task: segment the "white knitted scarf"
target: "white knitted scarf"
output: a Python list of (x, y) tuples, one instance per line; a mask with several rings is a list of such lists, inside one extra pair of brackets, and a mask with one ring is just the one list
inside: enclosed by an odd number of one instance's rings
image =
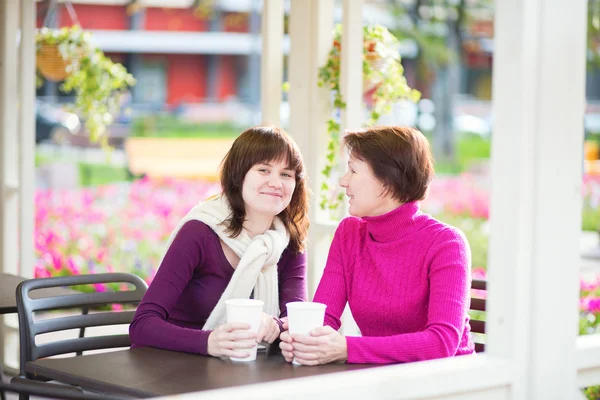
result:
[(279, 316), (278, 281), (278, 271), (277, 264), (284, 249), (289, 245), (289, 234), (283, 223), (279, 218), (275, 217), (273, 224), (274, 229), (268, 230), (263, 234), (251, 238), (245, 229), (235, 238), (228, 237), (222, 222), (231, 216), (231, 209), (227, 200), (221, 195), (194, 206), (179, 223), (168, 240), (167, 250), (183, 225), (189, 220), (199, 220), (207, 225), (216, 232), (218, 236), (240, 259), (239, 263), (229, 283), (215, 307), (208, 318), (203, 328), (205, 330), (211, 330), (225, 322), (225, 300), (239, 298), (248, 298), (254, 288), (254, 298), (264, 301), (264, 312), (275, 317)]

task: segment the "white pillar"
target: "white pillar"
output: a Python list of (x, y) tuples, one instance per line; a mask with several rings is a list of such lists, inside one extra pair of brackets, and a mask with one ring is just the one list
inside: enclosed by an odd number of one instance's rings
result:
[[(15, 0), (0, 1), (0, 271), (18, 274), (19, 200), (19, 190), (17, 149), (17, 97), (18, 93), (17, 74), (18, 57), (17, 48), (17, 37), (19, 18), (19, 2)], [(0, 319), (0, 342), (2, 346), (0, 362), (13, 371), (18, 367), (17, 357), (18, 331), (15, 315), (8, 315)]]
[(489, 309), (487, 326), (489, 342), (486, 350), (493, 355), (514, 359), (516, 381), (513, 390), (513, 398), (572, 398), (575, 385), (574, 345), (577, 333), (579, 242), (581, 215), (581, 186), (586, 44), (586, 1), (566, 2), (559, 0), (504, 0), (496, 2), (493, 83), (494, 132), (492, 148), (492, 180), (490, 257), (489, 262)]
[[(341, 122), (342, 138), (344, 130), (356, 130), (361, 128), (364, 122), (363, 89), (363, 51), (362, 0), (343, 0), (342, 5), (343, 9), (340, 63), (340, 89), (342, 97), (346, 104), (346, 108), (341, 113)], [(355, 336), (360, 335), (360, 331), (347, 304), (342, 317), (342, 333), (348, 336)], [(342, 153), (339, 167), (341, 176), (347, 171), (347, 154)], [(344, 211), (344, 215), (348, 215), (348, 202), (345, 198), (341, 205)]]
[(36, 76), (35, 23), (36, 13), (35, 0), (20, 0), (21, 5), (20, 10), (21, 31), (19, 53), (19, 92), (20, 96), (19, 119), (19, 190), (20, 201), (19, 206), (19, 271), (21, 276), (33, 277), (33, 266), (35, 261), (34, 242), (35, 219), (34, 215), (35, 205), (35, 101), (36, 91), (35, 84)]
[[(343, 7), (341, 59), (340, 86), (342, 96), (346, 104), (346, 109), (342, 111), (342, 121), (341, 123), (342, 133), (344, 129), (355, 130), (361, 128), (364, 121), (363, 102), (363, 39), (362, 16), (362, 0), (343, 0)], [(346, 170), (346, 164), (341, 167)]]
[(329, 101), (330, 95), (328, 88), (318, 88), (318, 70), (325, 62), (332, 44), (333, 18), (333, 0), (291, 0), (290, 19), (289, 88), (290, 122), (290, 132), (300, 147), (306, 164), (311, 190), (313, 194), (309, 212), (311, 224), (309, 239), (311, 246), (308, 250), (308, 291), (311, 299), (322, 272), (329, 245), (327, 238), (331, 233), (331, 229), (321, 229), (322, 225), (318, 220), (318, 194), (321, 181), (320, 172), (324, 168), (327, 142), (327, 129), (326, 122), (331, 112)]
[(284, 4), (283, 0), (264, 0), (261, 27), (262, 42), (261, 65), (261, 114), (263, 123), (270, 123), (280, 127), (281, 124), (280, 115), (280, 111), (283, 77), (283, 52), (282, 48), (283, 38)]
[(18, 198), (19, 188), (17, 160), (17, 104), (16, 99), (18, 91), (17, 68), (18, 59), (17, 46), (18, 17), (19, 5), (17, 1), (0, 1), (0, 158), (0, 270), (12, 273), (18, 273)]

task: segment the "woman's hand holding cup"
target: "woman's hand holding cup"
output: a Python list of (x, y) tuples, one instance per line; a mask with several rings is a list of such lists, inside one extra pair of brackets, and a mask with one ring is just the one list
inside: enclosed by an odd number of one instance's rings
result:
[(256, 333), (250, 330), (250, 324), (238, 322), (231, 322), (222, 325), (213, 330), (209, 336), (207, 348), (208, 354), (215, 357), (227, 357), (244, 358), (250, 356), (252, 347), (256, 345)]
[(285, 331), (281, 333), (280, 337), (281, 341), (279, 345), (279, 346), (281, 350), (282, 354), (287, 362), (292, 362), (294, 357), (293, 352), (292, 338), (289, 332), (290, 331)]
[[(231, 355), (230, 358), (233, 361), (241, 361), (246, 362), (255, 360), (257, 352), (257, 337), (260, 328), (263, 315), (263, 311), (264, 302), (260, 300), (250, 299), (230, 299), (225, 301), (227, 325), (231, 323), (242, 324), (253, 334), (253, 342), (251, 343), (247, 340), (240, 338), (242, 342), (242, 348), (246, 349), (243, 356)], [(231, 342), (226, 335), (225, 346), (231, 345)]]

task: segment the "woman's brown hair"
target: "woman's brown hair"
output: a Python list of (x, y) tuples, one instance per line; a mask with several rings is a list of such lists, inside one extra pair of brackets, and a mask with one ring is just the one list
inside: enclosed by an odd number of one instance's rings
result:
[(309, 224), (308, 217), (308, 199), (309, 195), (306, 180), (304, 163), (297, 145), (283, 129), (274, 126), (260, 125), (246, 130), (236, 139), (221, 163), (220, 179), (223, 192), (231, 206), (232, 215), (223, 223), (231, 237), (237, 237), (243, 229), (243, 224), (246, 216), (245, 205), (242, 194), (242, 186), (247, 173), (255, 164), (274, 161), (284, 161), (288, 163), (288, 168), (294, 171), (296, 184), (290, 203), (278, 216), (286, 227), (290, 235), (289, 248), (295, 252), (303, 252)]
[(344, 145), (349, 151), (351, 155), (369, 164), (375, 176), (382, 182), (387, 193), (391, 193), (393, 198), (403, 203), (420, 200), (426, 197), (428, 187), (434, 175), (433, 160), (428, 139), (418, 130), (410, 127), (394, 126), (374, 126), (361, 131), (347, 133), (343, 140)]

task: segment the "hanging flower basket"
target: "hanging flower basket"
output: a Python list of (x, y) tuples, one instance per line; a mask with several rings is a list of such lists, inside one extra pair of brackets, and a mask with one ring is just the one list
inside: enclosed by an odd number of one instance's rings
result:
[[(99, 49), (92, 42), (90, 33), (81, 29), (78, 25), (57, 29), (41, 28), (36, 33), (36, 51), (37, 57), (36, 64), (39, 75), (46, 79), (54, 81), (64, 81), (60, 89), (66, 92), (75, 92), (75, 99), (74, 110), (84, 121), (92, 142), (100, 142), (103, 146), (108, 144), (107, 128), (112, 122), (114, 113), (118, 111), (121, 92), (127, 89), (135, 84), (135, 80), (121, 64), (114, 63)], [(38, 78), (38, 83), (44, 81)]]
[(90, 49), (83, 31), (77, 25), (70, 28), (52, 29), (45, 27), (38, 30), (36, 36), (36, 66), (39, 74), (44, 78), (51, 81), (62, 81), (66, 79), (73, 70), (74, 66), (79, 62), (83, 54), (90, 51)]
[(57, 45), (47, 44), (42, 44), (37, 50), (36, 66), (41, 75), (46, 79), (52, 81), (63, 81), (68, 76), (67, 69), (68, 65), (61, 54)]
[[(363, 52), (365, 61), (371, 70), (378, 71), (383, 71), (387, 63), (395, 59), (388, 57), (384, 58), (377, 50), (377, 42), (374, 40), (365, 40)], [(383, 79), (381, 75), (370, 74), (363, 77), (363, 93), (365, 94), (373, 90), (380, 85)]]
[[(388, 73), (392, 73), (398, 77), (398, 65), (401, 68), (398, 50), (398, 41), (388, 30), (382, 31), (380, 27), (374, 26), (372, 27), (364, 27), (363, 54), (364, 63), (363, 68), (363, 94), (373, 93), (376, 88), (381, 85)], [(338, 25), (334, 34), (333, 48), (331, 50), (327, 64), (321, 68), (320, 77), (322, 83), (327, 83), (328, 81), (333, 84), (334, 79), (339, 79), (340, 67), (341, 43), (341, 30)], [(401, 69), (400, 71), (400, 84), (405, 81)]]
[(46, 12), (43, 27), (37, 30), (36, 39), (36, 66), (39, 73), (43, 78), (52, 81), (62, 81), (67, 78), (72, 69), (72, 64), (78, 62), (82, 52), (85, 48), (86, 42), (83, 36), (83, 32), (80, 28), (79, 21), (70, 0), (66, 0), (64, 5), (73, 24), (71, 28), (53, 29), (47, 28), (47, 23), (51, 14), (57, 14), (58, 10), (57, 2), (53, 2), (50, 7)]
[[(403, 99), (418, 101), (421, 93), (409, 87), (404, 74), (404, 70), (400, 59), (398, 39), (384, 27), (379, 25), (365, 25), (363, 29), (363, 98), (369, 110), (369, 119), (365, 125), (374, 125), (382, 114), (389, 113), (393, 104), (397, 101)], [(319, 70), (319, 86), (325, 86), (332, 91), (333, 108), (338, 112), (328, 122), (329, 143), (327, 148), (326, 163), (322, 171), (325, 181), (321, 186), (321, 194), (320, 205), (322, 209), (336, 210), (340, 204), (341, 194), (330, 187), (329, 182), (333, 180), (332, 174), (338, 163), (338, 159), (340, 135), (339, 110), (344, 109), (346, 105), (341, 93), (340, 78), (341, 35), (342, 31), (341, 24), (335, 27), (333, 45), (326, 62)], [(345, 127), (349, 129), (354, 129), (359, 127)]]

